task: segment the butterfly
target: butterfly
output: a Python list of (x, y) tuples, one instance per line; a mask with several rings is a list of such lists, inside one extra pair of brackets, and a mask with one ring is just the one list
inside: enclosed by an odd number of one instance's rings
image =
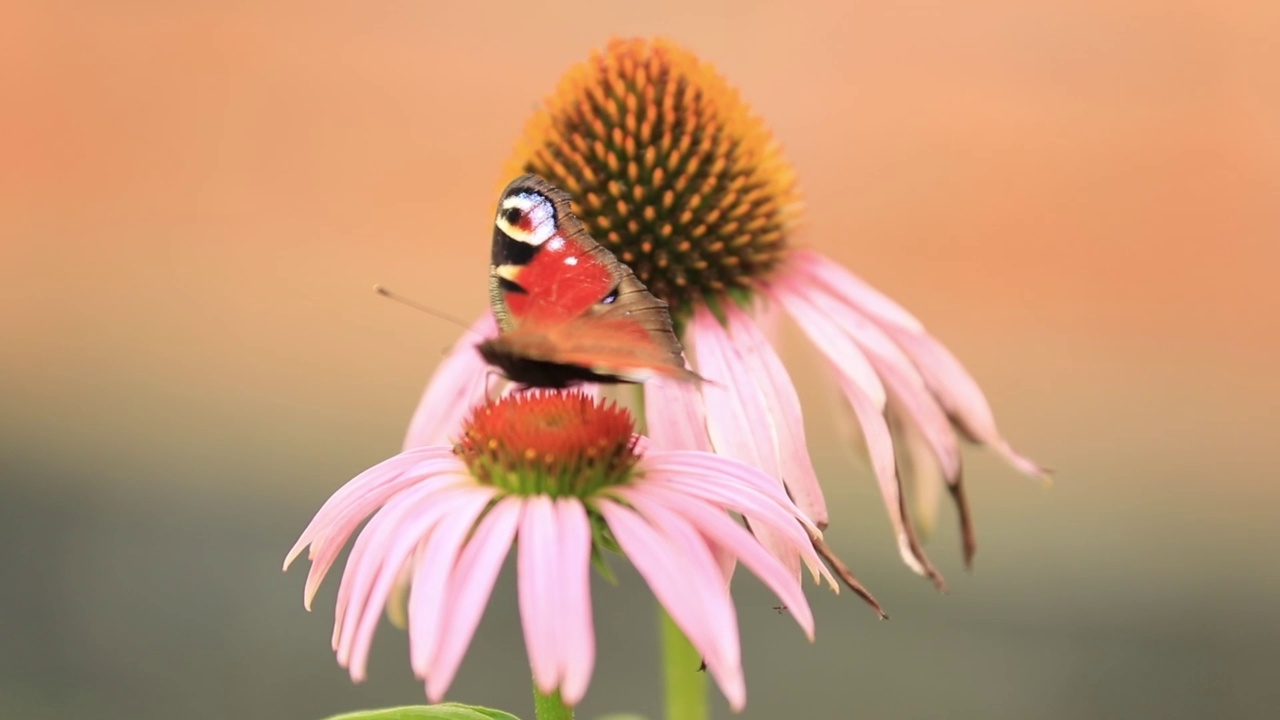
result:
[(667, 303), (650, 293), (631, 270), (592, 238), (571, 209), (571, 196), (539, 176), (528, 173), (507, 185), (498, 203), (493, 234), (489, 289), (491, 305), (501, 332), (476, 346), (483, 358), (513, 382), (528, 387), (562, 388), (584, 382), (607, 383), (637, 383), (658, 376), (693, 382), (702, 379), (685, 366), (680, 343), (674, 331)]

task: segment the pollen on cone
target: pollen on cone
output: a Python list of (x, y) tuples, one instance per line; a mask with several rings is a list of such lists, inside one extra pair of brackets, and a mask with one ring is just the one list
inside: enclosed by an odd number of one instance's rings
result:
[(629, 266), (653, 293), (671, 304), (675, 313), (687, 315), (698, 299), (756, 287), (785, 257), (787, 231), (799, 213), (794, 174), (767, 128), (714, 68), (668, 40), (615, 40), (567, 73), (552, 96), (532, 118), (507, 169), (508, 178), (524, 172), (536, 173), (565, 189), (574, 197), (574, 211), (596, 239)]
[(507, 396), (476, 410), (466, 424), (455, 450), (478, 479), (520, 493), (545, 492), (557, 495), (583, 494), (601, 485), (623, 481), (640, 457), (635, 451), (634, 424), (628, 411), (578, 392), (528, 391)]

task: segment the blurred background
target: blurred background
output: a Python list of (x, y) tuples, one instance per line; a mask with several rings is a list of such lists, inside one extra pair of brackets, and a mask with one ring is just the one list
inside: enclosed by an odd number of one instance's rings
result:
[[(749, 695), (746, 717), (1262, 717), (1280, 701), (1275, 661), (1280, 645), (1274, 434), (1280, 421), (1280, 65), (1280, 4), (1196, 2), (827, 2), (469, 3), (381, 2), (65, 2), (5, 3), (0, 20), (0, 718), (313, 718), (360, 707), (422, 702), (401, 632), (380, 631), (367, 684), (352, 685), (328, 649), (336, 576), (309, 615), (300, 606), (306, 566), (280, 573), (284, 553), (331, 490), (397, 448), (424, 381), (459, 329), (375, 297), (375, 281), (466, 318), (484, 309), (490, 215), (504, 162), (527, 117), (567, 68), (614, 35), (668, 35), (716, 64), (771, 124), (798, 168), (809, 210), (800, 241), (831, 254), (911, 309), (969, 365), (1016, 446), (1057, 471), (1048, 491), (979, 451), (966, 456), (980, 544), (975, 571), (963, 572), (953, 520), (947, 517), (928, 547), (952, 584), (945, 597), (901, 566), (871, 476), (843, 449), (812, 352), (792, 334), (784, 355), (800, 379), (814, 455), (834, 509), (830, 539), (893, 615), (883, 623), (852, 597), (811, 590), (820, 635), (811, 647), (755, 581), (738, 584)], [(622, 710), (659, 712), (653, 601), (635, 575), (623, 571), (620, 586), (597, 588), (600, 663), (581, 717)], [(505, 574), (450, 697), (532, 715), (511, 576)]]

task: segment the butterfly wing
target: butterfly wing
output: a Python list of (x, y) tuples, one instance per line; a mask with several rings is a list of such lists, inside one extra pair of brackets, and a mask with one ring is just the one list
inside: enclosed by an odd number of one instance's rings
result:
[[(591, 237), (571, 210), (569, 195), (536, 175), (525, 175), (510, 183), (500, 199), (495, 222), (490, 273), (490, 302), (503, 332), (496, 344), (488, 343), (487, 352), (507, 364), (494, 362), (516, 381), (536, 385), (511, 374), (521, 374), (520, 358), (536, 363), (539, 377), (554, 369), (544, 365), (572, 365), (595, 382), (636, 382), (638, 378), (661, 375), (691, 379), (698, 377), (685, 368), (680, 342), (674, 333), (667, 304), (648, 291), (631, 270)], [(576, 371), (565, 368), (559, 375), (574, 375)]]
[(525, 385), (548, 387), (564, 387), (577, 382), (642, 382), (655, 376), (690, 381), (701, 380), (698, 375), (685, 367), (682, 358), (678, 364), (671, 362), (668, 351), (648, 339), (650, 331), (644, 326), (642, 318), (635, 318), (622, 313), (607, 313), (598, 315), (586, 315), (563, 322), (543, 324), (534, 322), (521, 325), (481, 344), (480, 351), (490, 363), (501, 368), (510, 379)]

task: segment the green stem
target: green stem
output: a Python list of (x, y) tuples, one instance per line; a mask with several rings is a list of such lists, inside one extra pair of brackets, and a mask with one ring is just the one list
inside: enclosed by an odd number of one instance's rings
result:
[(701, 671), (702, 657), (666, 612), (662, 610), (660, 620), (661, 628), (666, 710), (666, 720), (707, 720), (709, 716), (706, 673)]
[(535, 716), (538, 720), (573, 720), (574, 714), (572, 707), (563, 702), (558, 691), (548, 695), (542, 693), (534, 686)]

